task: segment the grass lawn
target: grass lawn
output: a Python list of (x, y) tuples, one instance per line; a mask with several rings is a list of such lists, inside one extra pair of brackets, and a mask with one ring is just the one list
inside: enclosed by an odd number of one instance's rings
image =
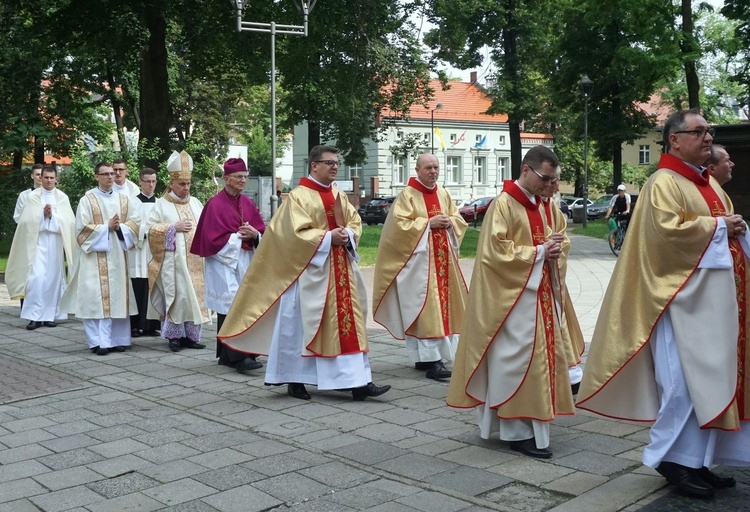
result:
[(582, 225), (578, 225), (574, 228), (569, 231), (576, 234), (584, 235), (605, 240), (607, 240), (610, 229), (605, 219), (596, 219), (588, 222), (587, 229), (583, 229)]
[[(374, 266), (377, 253), (377, 249), (382, 229), (382, 225), (373, 226), (365, 225), (363, 228), (363, 233), (358, 248), (361, 259), (359, 266), (363, 267)], [(475, 258), (476, 250), (479, 234), (479, 230), (468, 229), (464, 237), (460, 250), (460, 258)]]
[(5, 238), (5, 239), (0, 240), (0, 272), (4, 272), (6, 268), (8, 256), (10, 249), (12, 239)]

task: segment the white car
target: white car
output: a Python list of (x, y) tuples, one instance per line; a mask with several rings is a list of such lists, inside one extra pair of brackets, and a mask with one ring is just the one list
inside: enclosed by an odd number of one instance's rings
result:
[[(583, 198), (579, 198), (570, 203), (569, 202), (569, 207), (572, 209), (582, 208), (583, 202)], [(593, 203), (594, 202), (587, 198), (588, 207), (589, 205), (590, 207)]]

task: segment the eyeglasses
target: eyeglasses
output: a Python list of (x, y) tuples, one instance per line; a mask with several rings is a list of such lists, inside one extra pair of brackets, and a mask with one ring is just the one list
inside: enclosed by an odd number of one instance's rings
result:
[(110, 177), (114, 176), (115, 173), (113, 172), (108, 172), (106, 173), (98, 173), (98, 176)]
[(248, 175), (242, 175), (232, 174), (227, 176), (230, 178), (241, 180), (246, 180), (248, 179)]
[(554, 176), (554, 177), (541, 174), (531, 167), (527, 165), (527, 167), (533, 171), (542, 181), (546, 183), (550, 182), (554, 183), (559, 181), (559, 176)]
[(330, 167), (338, 167), (340, 164), (340, 162), (336, 160), (318, 160), (313, 162), (318, 163), (323, 163), (329, 166)]
[(701, 139), (705, 138), (706, 134), (708, 134), (713, 138), (715, 134), (715, 130), (712, 126), (708, 128), (702, 128), (691, 130), (683, 130), (673, 132), (676, 134), (694, 134), (697, 138)]

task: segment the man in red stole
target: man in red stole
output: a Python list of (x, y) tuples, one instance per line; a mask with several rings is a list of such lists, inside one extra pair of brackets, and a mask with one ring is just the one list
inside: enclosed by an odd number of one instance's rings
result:
[(481, 437), (487, 439), (496, 431), (501, 440), (510, 442), (510, 448), (530, 457), (549, 458), (549, 425), (557, 414), (574, 414), (565, 344), (562, 340), (553, 285), (554, 267), (562, 252), (561, 244), (554, 240), (547, 224), (540, 194), (557, 178), (558, 159), (551, 150), (543, 146), (534, 146), (524, 157), (519, 180), (505, 182), (502, 193), (493, 201), (483, 221), (469, 295), (447, 400), (449, 407), (476, 408)]
[(344, 193), (331, 186), (339, 169), (338, 149), (327, 146), (314, 146), (309, 155), (310, 173), (288, 196), (274, 215), (219, 333), (220, 341), (241, 352), (268, 355), (265, 383), (271, 385), (288, 384), (288, 394), (299, 399), (310, 400), (305, 384), (315, 385), (320, 389), (351, 389), (355, 401), (380, 395), (389, 390), (390, 386), (378, 387), (372, 383), (365, 326), (366, 297), (363, 280), (357, 264), (356, 244), (361, 234), (361, 218)]
[[(243, 193), (248, 177), (247, 164), (240, 158), (230, 158), (223, 165), (225, 187), (207, 202), (201, 214), (190, 249), (191, 253), (204, 258), (205, 306), (217, 313), (217, 334), (223, 323), (251, 261), (262, 235), (265, 231), (265, 224), (254, 202)], [(244, 374), (252, 370), (262, 368), (262, 364), (252, 355), (234, 350), (217, 340), (216, 356), (219, 364), (235, 368), (238, 373)]]
[(709, 157), (713, 131), (697, 111), (689, 110), (674, 113), (665, 123), (663, 134), (664, 148), (656, 173), (651, 176), (640, 193), (639, 207), (629, 225), (628, 238), (618, 259), (595, 328), (577, 406), (609, 417), (654, 423), (650, 432), (650, 442), (643, 451), (643, 462), (659, 472), (682, 493), (693, 497), (712, 498), (715, 488), (734, 486), (734, 479), (721, 477), (707, 469), (713, 464), (746, 465), (750, 464), (750, 428), (744, 427), (750, 411), (746, 389), (747, 296), (748, 292), (746, 225), (738, 214), (734, 216), (732, 202), (702, 166)]
[(375, 268), (373, 299), (374, 308), (373, 319), (382, 325), (396, 338), (405, 341), (408, 355), (418, 370), (426, 370), (426, 378), (445, 379), (452, 377), (443, 361), (453, 361), (464, 311), (467, 288), (458, 261), (458, 250), (467, 226), (447, 191), (438, 185), (439, 169), (438, 159), (433, 154), (422, 154), (417, 159), (416, 174), (395, 200), (386, 219), (381, 236)]
[[(551, 182), (552, 186), (546, 188), (542, 193), (542, 198), (546, 221), (552, 232), (552, 239), (560, 243), (562, 250), (561, 255), (557, 262), (557, 269), (553, 269), (553, 286), (559, 287), (559, 292), (556, 296), (556, 303), (558, 315), (560, 322), (562, 338), (568, 351), (569, 376), (573, 395), (577, 394), (583, 374), (581, 359), (585, 349), (585, 341), (566, 285), (567, 263), (571, 245), (566, 233), (567, 221), (554, 198), (558, 192), (561, 167), (556, 169), (556, 179)], [(554, 267), (554, 263), (549, 264)]]

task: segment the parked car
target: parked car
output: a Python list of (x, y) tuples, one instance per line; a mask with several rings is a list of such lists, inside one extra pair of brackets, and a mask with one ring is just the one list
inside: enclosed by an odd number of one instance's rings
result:
[(369, 201), (368, 201), (360, 204), (358, 208), (358, 213), (362, 219), (363, 218), (364, 218), (365, 213), (367, 204), (369, 204)]
[(472, 199), (454, 199), (454, 203), (456, 204), (457, 208), (461, 209), (469, 204), (474, 200)]
[[(570, 210), (575, 209), (582, 208), (583, 206), (583, 198), (577, 198), (571, 203), (569, 203)], [(587, 199), (588, 204), (590, 207), (593, 203), (594, 202), (590, 199)]]
[(495, 197), (484, 197), (477, 199), (460, 209), (459, 212), (465, 221), (470, 222), (477, 220), (482, 220), (490, 204)]
[(572, 210), (571, 210), (567, 201), (561, 198), (560, 203), (560, 209), (565, 216), (569, 219), (573, 218), (572, 217)]
[(380, 223), (384, 223), (391, 206), (396, 197), (379, 197), (371, 200), (365, 207), (364, 214), (361, 214), (362, 220), (369, 225), (372, 225)]
[[(587, 219), (597, 219), (605, 217), (611, 200), (614, 195), (604, 195), (597, 198), (594, 202), (587, 210)], [(631, 214), (635, 206), (639, 194), (630, 194), (631, 200)]]

